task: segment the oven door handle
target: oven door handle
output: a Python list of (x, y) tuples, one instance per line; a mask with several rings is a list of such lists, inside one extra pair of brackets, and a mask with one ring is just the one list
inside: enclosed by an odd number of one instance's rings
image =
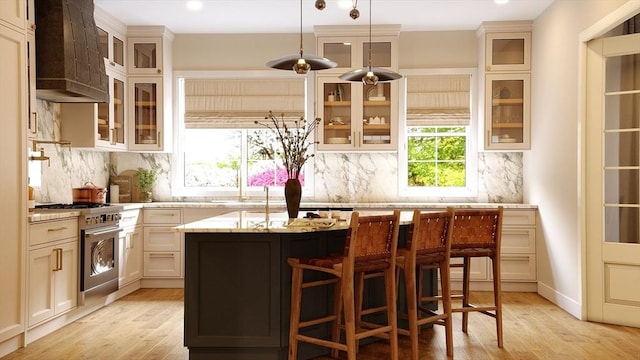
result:
[(93, 230), (89, 231), (85, 231), (85, 236), (89, 237), (92, 236), (98, 236), (102, 235), (116, 232), (116, 233), (120, 231), (120, 229), (116, 227), (110, 227), (110, 228), (97, 231)]

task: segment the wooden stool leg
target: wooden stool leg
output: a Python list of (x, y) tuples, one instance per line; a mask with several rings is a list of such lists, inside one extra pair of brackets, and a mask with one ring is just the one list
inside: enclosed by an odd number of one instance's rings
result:
[[(462, 304), (462, 308), (469, 308), (470, 284), (470, 257), (464, 257), (463, 266), (463, 289)], [(467, 334), (468, 324), (468, 319), (469, 313), (463, 310), (462, 315), (462, 331)]]
[(448, 356), (453, 356), (453, 332), (452, 313), (451, 298), (450, 275), (450, 269), (449, 265), (444, 262), (440, 262), (440, 273), (442, 294), (443, 310), (444, 314), (446, 314), (446, 318), (444, 320), (445, 324), (446, 346), (446, 352)]
[(347, 360), (356, 360), (357, 342), (355, 336), (356, 330), (354, 287), (353, 277), (342, 280), (342, 299), (345, 327), (345, 334), (347, 350)]
[[(416, 288), (416, 275), (415, 266), (406, 261), (404, 268), (405, 288), (408, 322), (411, 345), (411, 360), (418, 360), (418, 340), (419, 332), (417, 323), (418, 319), (418, 296)], [(423, 271), (419, 268), (417, 268), (419, 272)]]
[(395, 278), (395, 266), (387, 268), (384, 273), (387, 312), (388, 324), (392, 327), (389, 334), (390, 342), (390, 348), (391, 359), (398, 359), (398, 342), (397, 319), (396, 293)]
[[(343, 302), (341, 289), (342, 285), (342, 282), (339, 278), (334, 287), (334, 301), (333, 305), (335, 320), (333, 323), (332, 336), (332, 341), (339, 342), (340, 336), (341, 324), (342, 304)], [(332, 347), (331, 351), (331, 355), (333, 358), (337, 358), (339, 354), (339, 350)]]
[(496, 308), (495, 312), (496, 324), (496, 328), (498, 347), (503, 348), (502, 314), (501, 293), (501, 289), (500, 262), (498, 257), (492, 257), (491, 260), (492, 260), (493, 270), (494, 304)]
[(300, 311), (301, 305), (302, 281), (303, 279), (302, 274), (303, 270), (301, 268), (293, 267), (292, 272), (291, 295), (290, 327), (289, 336), (289, 347), (288, 360), (295, 360), (297, 357), (297, 344), (298, 346), (297, 336), (299, 331)]

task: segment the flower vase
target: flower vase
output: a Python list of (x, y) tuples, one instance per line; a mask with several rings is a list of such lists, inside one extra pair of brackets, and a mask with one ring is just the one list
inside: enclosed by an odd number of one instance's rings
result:
[(297, 218), (299, 212), (301, 197), (301, 190), (302, 190), (300, 181), (297, 179), (288, 179), (285, 184), (284, 191), (288, 215), (290, 219)]

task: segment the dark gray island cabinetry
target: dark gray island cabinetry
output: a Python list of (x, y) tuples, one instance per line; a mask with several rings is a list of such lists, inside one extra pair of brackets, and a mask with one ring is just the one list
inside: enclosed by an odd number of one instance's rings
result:
[[(286, 214), (270, 214), (269, 227), (264, 226), (265, 214), (236, 212), (177, 227), (176, 231), (185, 232), (185, 344), (189, 349), (189, 359), (260, 360), (287, 359), (289, 324), (291, 270), (286, 261), (288, 257), (320, 256), (342, 252), (347, 229), (347, 222), (340, 222), (329, 228), (286, 227)], [(333, 288), (329, 286), (306, 290), (303, 297), (302, 316), (324, 314), (330, 311)], [(365, 306), (384, 302), (384, 290), (381, 282), (365, 288)], [(309, 359), (327, 353), (327, 349), (309, 344), (301, 344), (298, 359)], [(329, 330), (326, 325), (308, 329), (317, 334), (329, 336)], [(400, 237), (405, 239), (407, 227), (407, 221), (401, 227)]]

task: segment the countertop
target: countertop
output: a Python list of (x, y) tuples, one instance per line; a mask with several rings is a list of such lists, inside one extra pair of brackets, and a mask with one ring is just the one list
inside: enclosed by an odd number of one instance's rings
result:
[[(351, 212), (345, 211), (341, 212), (341, 219), (303, 219), (304, 213), (301, 211), (297, 219), (288, 219), (288, 215), (286, 211), (266, 214), (263, 212), (237, 211), (182, 225), (172, 228), (174, 231), (188, 233), (294, 233), (318, 231), (340, 230), (348, 228)], [(412, 222), (413, 211), (401, 211), (401, 224), (408, 224)], [(390, 214), (390, 211), (370, 211), (365, 210), (358, 211), (361, 216)]]
[[(377, 203), (333, 203), (311, 202), (301, 202), (301, 208), (318, 209), (330, 209), (353, 208), (359, 210), (373, 209), (380, 210), (389, 210), (398, 209), (411, 211), (416, 208), (423, 209), (444, 209), (449, 206), (457, 208), (494, 208), (501, 205), (506, 209), (537, 209), (537, 205), (516, 203), (433, 203), (419, 202)], [(162, 202), (140, 203), (123, 203), (117, 204), (123, 206), (123, 211), (147, 208), (199, 208), (228, 209), (231, 211), (236, 211), (240, 209), (247, 211), (257, 211), (264, 212), (265, 201), (248, 201), (224, 200), (222, 201), (198, 202)], [(77, 217), (81, 214), (79, 210), (40, 211), (37, 209), (28, 215), (28, 222), (35, 222), (62, 219), (72, 217)], [(284, 201), (269, 201), (269, 208), (274, 210), (274, 214), (287, 208)]]

